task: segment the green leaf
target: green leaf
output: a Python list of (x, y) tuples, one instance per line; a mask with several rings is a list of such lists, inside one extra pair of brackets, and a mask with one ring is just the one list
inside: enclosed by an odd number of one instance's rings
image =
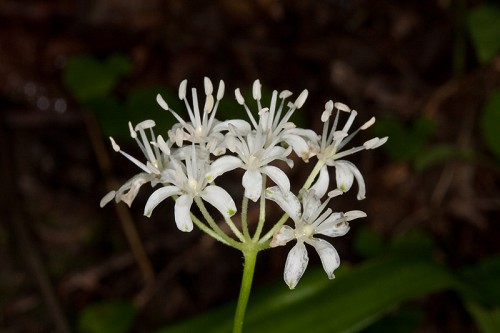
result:
[(382, 255), (387, 248), (384, 243), (384, 241), (381, 236), (371, 229), (367, 227), (358, 230), (355, 237), (354, 242), (354, 249), (357, 254), (364, 258), (373, 258), (377, 256)]
[(93, 111), (100, 126), (101, 130), (106, 137), (112, 136), (116, 139), (130, 139), (130, 134), (128, 126), (128, 115), (123, 106), (116, 97), (110, 96), (101, 96), (90, 99), (84, 103), (89, 109)]
[(468, 303), (466, 306), (468, 310), (471, 314), (475, 320), (482, 333), (496, 333), (500, 332), (500, 307), (496, 307), (489, 309), (483, 307), (475, 303)]
[(474, 153), (472, 150), (446, 144), (442, 144), (440, 145), (436, 145), (424, 150), (415, 158), (414, 165), (415, 169), (419, 171), (423, 171), (428, 169), (441, 163), (447, 162), (447, 161), (460, 159), (461, 160), (474, 160)]
[(430, 257), (432, 252), (434, 248), (434, 240), (427, 234), (418, 229), (414, 229), (407, 232), (403, 234), (399, 235), (393, 239), (391, 245), (391, 249), (392, 253), (396, 253), (409, 257)]
[(165, 139), (168, 138), (168, 131), (177, 121), (171, 113), (162, 109), (156, 102), (156, 98), (157, 94), (161, 94), (170, 106), (168, 107), (178, 111), (179, 115), (185, 119), (187, 118), (187, 113), (183, 104), (180, 104), (177, 96), (172, 96), (164, 87), (157, 86), (143, 87), (132, 90), (127, 99), (125, 107), (127, 116), (127, 121), (131, 121), (133, 125), (134, 125), (147, 119), (153, 119), (157, 125), (154, 127), (155, 135), (161, 134)]
[(416, 332), (418, 327), (423, 324), (425, 315), (424, 317), (423, 311), (419, 309), (414, 307), (410, 308), (406, 307), (400, 310), (399, 310), (394, 313), (390, 314), (362, 331), (362, 333), (411, 333)]
[(500, 158), (500, 91), (495, 91), (491, 96), (488, 102), (484, 108), (482, 112), (480, 122), (482, 135), (485, 142), (488, 146), (491, 151), (496, 154), (496, 156)]
[(484, 258), (476, 267), (466, 268), (461, 274), (463, 278), (460, 291), (462, 295), (466, 300), (488, 306), (500, 306), (500, 255)]
[[(329, 281), (321, 269), (309, 269), (299, 283), (296, 290), (290, 291), (283, 282), (259, 290), (252, 295), (245, 323), (245, 331), (250, 332), (267, 332), (271, 327), (273, 332), (303, 332), (328, 333), (357, 332), (371, 324), (396, 307), (412, 299), (449, 288), (452, 284), (453, 278), (448, 271), (428, 260), (409, 260), (403, 257), (391, 257), (391, 258), (372, 260), (355, 269), (338, 273), (336, 280)], [(234, 304), (229, 304), (204, 315), (161, 329), (155, 333), (220, 332), (231, 332)]]
[(406, 126), (402, 122), (388, 118), (378, 118), (377, 121), (373, 127), (374, 134), (381, 137), (388, 136), (391, 138), (383, 147), (390, 157), (397, 160), (409, 160), (417, 157), (434, 132), (435, 126), (432, 121), (424, 117), (421, 117), (414, 120), (410, 125)]
[(119, 79), (130, 72), (131, 65), (127, 57), (115, 55), (111, 57), (106, 61), (100, 61), (94, 57), (89, 55), (81, 55), (69, 58), (63, 76), (63, 82), (73, 94), (78, 101), (84, 102), (94, 98), (102, 97), (108, 95), (115, 87)]
[(101, 302), (92, 304), (83, 309), (79, 315), (78, 320), (78, 333), (123, 333), (130, 332), (136, 315), (135, 310), (132, 303), (128, 301), (103, 301)]
[(494, 56), (497, 55), (500, 50), (500, 9), (498, 6), (490, 5), (481, 5), (470, 11), (467, 20), (468, 29), (473, 42), (478, 59), (480, 63), (486, 63), (493, 59)]

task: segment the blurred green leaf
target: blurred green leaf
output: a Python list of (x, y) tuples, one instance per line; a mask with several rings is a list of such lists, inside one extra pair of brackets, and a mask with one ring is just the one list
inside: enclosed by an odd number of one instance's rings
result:
[(83, 309), (80, 313), (78, 319), (78, 333), (123, 333), (130, 332), (134, 321), (136, 313), (132, 303), (127, 301), (103, 301), (101, 302), (92, 304)]
[(496, 333), (500, 332), (500, 307), (496, 307), (489, 309), (483, 307), (475, 303), (468, 303), (466, 306), (469, 312), (473, 317), (476, 322), (482, 333)]
[(161, 94), (167, 102), (170, 108), (177, 110), (182, 118), (187, 119), (188, 117), (184, 106), (180, 107), (181, 103), (175, 103), (175, 101), (179, 101), (177, 96), (171, 97), (167, 90), (163, 87), (159, 86), (153, 86), (151, 87), (144, 87), (138, 88), (132, 91), (127, 98), (125, 107), (127, 116), (127, 121), (131, 121), (133, 125), (134, 125), (147, 119), (151, 119), (155, 121), (156, 125), (154, 129), (156, 135), (160, 134), (166, 139), (168, 136), (168, 131), (177, 121), (171, 113), (162, 109), (156, 102), (156, 98), (157, 94)]
[[(496, 156), (500, 158), (500, 91), (495, 91), (491, 96), (488, 102), (484, 108), (481, 115), (480, 123), (481, 127), (482, 135), (486, 143), (491, 151), (496, 154)], [(500, 34), (499, 37), (500, 40)]]
[(477, 7), (470, 11), (467, 20), (468, 29), (473, 42), (478, 59), (482, 63), (488, 63), (500, 50), (500, 7), (497, 6), (484, 4)]
[(428, 169), (434, 166), (447, 161), (460, 159), (461, 160), (474, 160), (474, 155), (473, 151), (469, 149), (459, 148), (459, 147), (446, 144), (442, 144), (440, 145), (436, 145), (422, 151), (415, 159), (414, 163), (415, 169), (419, 171), (423, 171)]
[(130, 72), (131, 68), (130, 62), (127, 57), (115, 55), (110, 57), (107, 61), (100, 61), (94, 57), (89, 55), (80, 55), (69, 58), (63, 76), (63, 81), (73, 94), (78, 101), (85, 102), (91, 99), (106, 96), (114, 89), (119, 79)]
[(432, 252), (435, 247), (434, 241), (429, 235), (418, 229), (414, 229), (402, 234), (397, 236), (392, 240), (391, 245), (391, 252), (410, 257), (422, 257), (431, 256)]
[(95, 115), (104, 136), (111, 136), (117, 139), (130, 138), (130, 134), (128, 126), (128, 115), (123, 106), (117, 98), (113, 96), (100, 96), (98, 97), (92, 98), (86, 101), (85, 104)]
[[(296, 290), (290, 291), (283, 282), (258, 290), (252, 295), (245, 323), (245, 331), (250, 332), (291, 332), (303, 332), (328, 333), (357, 332), (371, 324), (396, 307), (409, 300), (448, 288), (452, 285), (453, 279), (446, 270), (429, 260), (415, 258), (411, 261), (404, 257), (391, 257), (369, 261), (355, 269), (338, 273), (334, 281), (328, 280), (321, 269), (308, 269), (299, 284)], [(229, 332), (231, 329), (234, 304), (229, 304), (206, 314), (157, 331), (156, 333), (209, 332)]]
[(461, 285), (462, 289), (460, 291), (465, 299), (488, 306), (500, 306), (500, 255), (484, 258), (477, 266), (464, 269), (461, 275), (464, 283)]
[(387, 248), (382, 237), (370, 228), (365, 227), (358, 230), (355, 236), (354, 243), (354, 248), (355, 252), (363, 258), (373, 258), (380, 255), (383, 255)]
[(398, 160), (408, 160), (417, 157), (434, 132), (435, 130), (435, 125), (431, 120), (424, 117), (421, 117), (414, 120), (414, 122), (408, 126), (397, 120), (386, 118), (378, 118), (377, 121), (373, 127), (374, 134), (378, 136), (389, 136), (390, 140), (382, 147), (388, 153), (391, 158)]
[(424, 316), (423, 311), (419, 309), (414, 307), (410, 308), (406, 307), (393, 313), (387, 316), (365, 329), (360, 332), (365, 333), (411, 333), (415, 332), (420, 325), (424, 322)]

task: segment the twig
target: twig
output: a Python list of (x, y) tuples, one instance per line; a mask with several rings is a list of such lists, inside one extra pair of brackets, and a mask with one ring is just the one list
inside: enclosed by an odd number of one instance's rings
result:
[(2, 186), (3, 190), (0, 202), (5, 206), (3, 210), (5, 212), (2, 220), (8, 229), (10, 234), (14, 235), (14, 241), (19, 253), (25, 262), (29, 273), (37, 283), (42, 297), (46, 304), (48, 313), (54, 324), (58, 333), (70, 333), (71, 331), (64, 314), (41, 258), (39, 254), (40, 252), (36, 247), (29, 234), (27, 221), (30, 220), (26, 212), (21, 206), (21, 202), (17, 187), (14, 182), (17, 176), (15, 172), (17, 169), (13, 155), (14, 146), (12, 133), (8, 132), (8, 128), (3, 124), (3, 119), (0, 123), (0, 143), (2, 152), (1, 156), (2, 180), (3, 178)]
[[(124, 205), (119, 204), (114, 206), (122, 227), (135, 259), (142, 273), (145, 282), (154, 280), (154, 271), (151, 263), (147, 255), (130, 213)], [(95, 116), (87, 110), (84, 110), (84, 117), (89, 137), (91, 141), (99, 167), (106, 180), (106, 186), (108, 190), (113, 190), (119, 187), (119, 183), (111, 173), (111, 162), (103, 141)]]

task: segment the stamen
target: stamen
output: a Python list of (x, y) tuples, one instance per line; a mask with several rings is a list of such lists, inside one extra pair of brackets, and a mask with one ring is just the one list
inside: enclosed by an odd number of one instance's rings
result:
[(117, 152), (121, 151), (120, 150), (120, 148), (118, 144), (116, 144), (115, 140), (111, 137), (109, 137), (110, 140), (114, 151)]
[(252, 94), (254, 99), (258, 101), (259, 100), (261, 99), (261, 85), (259, 80), (258, 79), (254, 81), (253, 85)]
[(205, 94), (207, 95), (211, 95), (213, 92), (213, 86), (211, 81), (208, 77), (204, 77), (204, 84)]
[(224, 81), (220, 80), (218, 89), (216, 98), (217, 100), (221, 100), (223, 97), (225, 89), (225, 86)]
[(345, 104), (340, 102), (336, 102), (334, 105), (336, 106), (334, 107), (341, 111), (347, 112), (351, 112), (351, 109)]
[(296, 100), (294, 104), (295, 104), (296, 108), (299, 109), (302, 107), (306, 100), (308, 96), (308, 92), (306, 88), (305, 90), (303, 90)]
[(364, 130), (368, 128), (374, 124), (375, 122), (375, 117), (373, 117), (359, 128), (361, 129), (359, 130)]
[(157, 94), (156, 99), (157, 103), (159, 104), (162, 109), (163, 107), (163, 109), (168, 111), (169, 109), (168, 105), (161, 95), (159, 94)]
[(178, 95), (180, 100), (184, 100), (186, 96), (187, 79), (186, 79), (182, 81), (179, 86), (179, 90)]

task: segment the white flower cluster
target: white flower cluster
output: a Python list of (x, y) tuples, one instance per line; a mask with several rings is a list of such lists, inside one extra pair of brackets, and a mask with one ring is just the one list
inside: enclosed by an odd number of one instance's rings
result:
[[(357, 147), (341, 150), (361, 130), (365, 130), (375, 122), (374, 117), (354, 131), (350, 130), (357, 113), (342, 103), (327, 102), (321, 117), (324, 126), (321, 136), (311, 130), (298, 128), (290, 119), (294, 112), (302, 107), (309, 93), (305, 90), (292, 102), (287, 99), (293, 94), (286, 90), (281, 92), (273, 91), (269, 106), (263, 106), (261, 100), (261, 85), (258, 79), (254, 82), (252, 93), (258, 111), (254, 116), (238, 88), (235, 92), (236, 101), (243, 106), (249, 120), (235, 119), (220, 122), (215, 116), (225, 90), (224, 82), (220, 81), (216, 94), (210, 79), (204, 78), (204, 103), (199, 103), (196, 89), (192, 87), (190, 102), (187, 96), (187, 80), (181, 83), (179, 89), (179, 99), (183, 101), (190, 119), (185, 120), (169, 107), (161, 96), (157, 95), (157, 101), (161, 108), (171, 113), (179, 122), (169, 130), (166, 137), (153, 134), (154, 120), (146, 120), (134, 126), (129, 123), (131, 137), (136, 140), (146, 159), (142, 162), (121, 150), (114, 140), (110, 138), (114, 150), (121, 153), (140, 168), (141, 172), (130, 179), (116, 191), (111, 191), (101, 201), (101, 207), (112, 200), (124, 202), (130, 206), (142, 185), (146, 183), (160, 187), (151, 194), (145, 206), (144, 215), (150, 216), (155, 207), (170, 196), (175, 200), (175, 222), (179, 230), (187, 232), (193, 230), (193, 221), (204, 231), (230, 245), (254, 242), (272, 247), (283, 245), (292, 240), (298, 241), (289, 253), (285, 266), (284, 280), (293, 290), (307, 267), (308, 257), (304, 243), (314, 246), (320, 257), (324, 268), (330, 279), (334, 277), (333, 271), (339, 266), (339, 255), (331, 244), (315, 235), (334, 237), (346, 234), (349, 229), (349, 220), (367, 216), (362, 211), (334, 212), (326, 207), (331, 198), (348, 191), (356, 179), (358, 186), (358, 199), (365, 198), (365, 184), (361, 173), (354, 164), (341, 158), (359, 151), (378, 147), (385, 143), (388, 138), (374, 138)], [(277, 223), (269, 227), (270, 231), (260, 238), (260, 230), (251, 238), (246, 230), (242, 233), (230, 219), (237, 211), (234, 200), (226, 190), (215, 184), (218, 177), (237, 168), (244, 170), (242, 181), (244, 192), (244, 211), (248, 201), (261, 201), (261, 216), (267, 199), (276, 202), (286, 214)], [(306, 163), (314, 157), (317, 164), (297, 197), (290, 190), (290, 181), (286, 173), (272, 162), (282, 160), (292, 169), (294, 163), (289, 157), (292, 151)], [(238, 238), (239, 242), (222, 233), (204, 207), (203, 201), (207, 202), (219, 211)], [(210, 227), (199, 221), (191, 212), (193, 202), (201, 209)], [(331, 167), (335, 170), (336, 188), (328, 193)], [(294, 227), (284, 225), (288, 217), (293, 221)], [(276, 186), (266, 187), (268, 177)], [(348, 116), (347, 120), (340, 126), (344, 114)]]

